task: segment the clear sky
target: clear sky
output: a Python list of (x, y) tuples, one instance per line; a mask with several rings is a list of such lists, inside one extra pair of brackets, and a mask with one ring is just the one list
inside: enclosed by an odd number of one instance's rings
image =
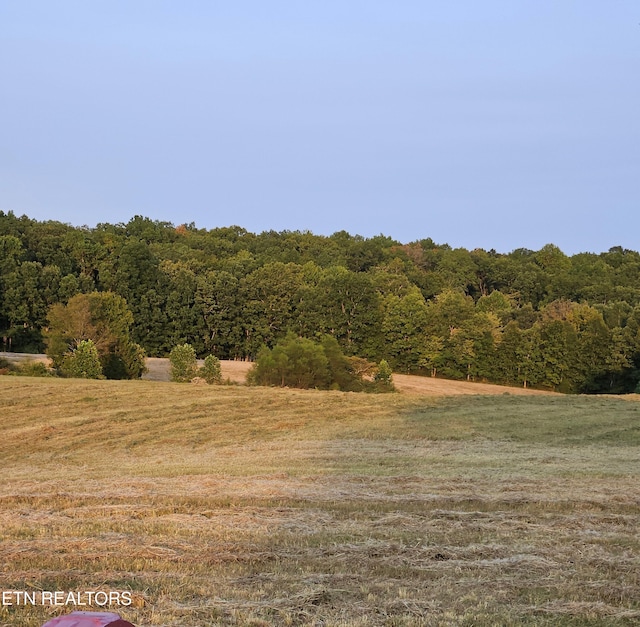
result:
[(640, 250), (640, 2), (628, 0), (464, 0), (450, 2), (423, 0), (55, 0), (0, 0), (0, 210), (79, 225), (128, 221), (135, 213), (176, 224), (192, 221), (204, 228), (236, 224), (251, 230), (308, 230), (325, 235), (342, 229), (369, 237), (381, 233), (405, 242), (430, 237), (438, 243), (503, 251), (554, 243), (570, 254), (582, 251), (600, 252), (617, 245)]

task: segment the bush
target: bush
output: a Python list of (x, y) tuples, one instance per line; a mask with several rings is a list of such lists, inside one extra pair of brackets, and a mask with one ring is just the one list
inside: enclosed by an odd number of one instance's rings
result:
[(107, 379), (139, 379), (143, 373), (147, 371), (146, 364), (146, 356), (144, 350), (137, 344), (132, 342), (121, 348), (121, 352), (117, 352), (107, 353), (101, 356), (101, 363), (103, 368), (103, 372)]
[(49, 377), (54, 376), (52, 372), (44, 363), (36, 361), (29, 361), (17, 366), (14, 374), (33, 377)]
[(271, 385), (304, 388), (316, 388), (327, 389), (330, 384), (329, 363), (322, 346), (311, 340), (297, 337), (293, 334), (288, 334), (285, 339), (277, 343), (272, 351), (265, 347), (259, 352), (256, 363), (250, 374), (249, 381), (259, 385)]
[(356, 358), (349, 358), (344, 355), (337, 341), (333, 336), (326, 335), (321, 339), (321, 344), (328, 361), (331, 384), (330, 388), (345, 391), (362, 391), (363, 387), (362, 377), (356, 373), (354, 366)]
[(61, 368), (62, 373), (67, 377), (93, 379), (103, 378), (101, 365), (97, 349), (92, 340), (83, 340), (78, 345), (76, 349), (71, 353), (64, 356)]
[(388, 391), (383, 383), (378, 384), (370, 381), (364, 381), (361, 373), (356, 371), (356, 366), (361, 366), (361, 362), (369, 365), (366, 360), (345, 357), (334, 337), (325, 335), (319, 343), (309, 339), (297, 337), (290, 333), (271, 350), (264, 346), (259, 353), (256, 362), (247, 379), (250, 384), (283, 386), (303, 388), (333, 389), (347, 391)]
[(171, 380), (175, 382), (188, 382), (196, 376), (197, 372), (197, 362), (195, 350), (190, 344), (185, 344), (174, 347), (169, 356), (171, 367)]
[(1, 357), (0, 358), (0, 375), (4, 375), (11, 374), (14, 369), (12, 364), (7, 360)]
[(209, 384), (220, 383), (222, 382), (222, 378), (220, 362), (214, 355), (210, 355), (205, 358), (203, 366), (198, 371), (198, 376), (204, 379)]

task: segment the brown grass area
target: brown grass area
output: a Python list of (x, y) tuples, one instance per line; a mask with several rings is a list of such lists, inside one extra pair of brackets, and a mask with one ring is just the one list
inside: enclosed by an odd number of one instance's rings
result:
[(515, 395), (543, 395), (554, 394), (553, 392), (498, 385), (494, 384), (463, 381), (458, 381), (411, 375), (396, 374), (393, 377), (394, 384), (398, 391), (409, 394), (429, 396), (487, 395), (495, 395), (508, 393)]
[[(399, 394), (381, 395), (163, 383), (53, 380), (0, 377), (0, 453), (4, 465), (0, 488), (0, 590), (131, 590), (135, 607), (112, 608), (140, 627), (235, 625), (631, 625), (640, 623), (640, 449), (633, 437), (637, 405), (612, 399), (476, 397), (442, 400)], [(37, 627), (61, 608), (0, 607), (0, 625)], [(491, 422), (492, 412), (540, 424), (518, 440), (498, 421)], [(554, 434), (556, 419), (589, 421), (591, 432), (575, 442), (566, 424)]]
[[(246, 382), (246, 376), (253, 364), (250, 362), (226, 360), (221, 360), (221, 368), (223, 380), (234, 383), (243, 384)], [(168, 358), (147, 358), (146, 363), (148, 372), (143, 375), (143, 379), (168, 382), (170, 379), (170, 366)], [(203, 360), (199, 360), (199, 364), (203, 365)]]

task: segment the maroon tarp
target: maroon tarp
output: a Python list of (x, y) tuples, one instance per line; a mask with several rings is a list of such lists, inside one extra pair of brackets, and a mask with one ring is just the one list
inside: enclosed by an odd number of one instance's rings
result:
[(124, 620), (117, 614), (105, 612), (90, 612), (76, 611), (68, 615), (57, 617), (45, 623), (42, 627), (136, 627)]

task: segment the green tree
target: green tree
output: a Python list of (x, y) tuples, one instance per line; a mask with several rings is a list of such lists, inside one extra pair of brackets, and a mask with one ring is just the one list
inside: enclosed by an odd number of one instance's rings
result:
[(274, 346), (277, 340), (283, 337), (294, 328), (298, 314), (298, 307), (300, 300), (299, 292), (303, 283), (303, 267), (293, 263), (272, 262), (267, 264), (251, 273), (240, 282), (241, 298), (243, 302), (243, 311), (242, 316), (244, 331), (245, 354), (251, 356), (256, 354), (261, 345)]
[(133, 233), (143, 232), (148, 228), (148, 235), (154, 234), (156, 226), (147, 219), (134, 220), (129, 224), (133, 232), (128, 238), (123, 240), (114, 252), (113, 257), (111, 275), (108, 280), (103, 276), (103, 282), (107, 288), (125, 298), (130, 307), (134, 321), (131, 328), (131, 337), (151, 354), (164, 354), (172, 345), (166, 311), (166, 305), (169, 292), (169, 282), (160, 269), (158, 259), (149, 244), (137, 238)]
[(499, 319), (494, 313), (478, 311), (470, 319), (464, 322), (462, 326), (452, 337), (456, 342), (456, 346), (458, 350), (457, 358), (458, 364), (466, 370), (466, 380), (474, 380), (478, 379), (490, 380), (494, 379), (496, 348), (501, 340), (501, 331)]
[(490, 294), (481, 296), (476, 305), (476, 311), (488, 313), (492, 313), (503, 319), (508, 317), (512, 310), (512, 303), (508, 296), (497, 290), (493, 290)]
[(171, 380), (175, 382), (189, 382), (197, 375), (197, 362), (195, 350), (190, 344), (185, 343), (174, 347), (169, 355), (169, 359), (171, 367)]
[(575, 330), (570, 323), (565, 320), (544, 320), (537, 324), (539, 341), (539, 358), (541, 367), (539, 383), (543, 386), (565, 392), (576, 391), (572, 373), (576, 365), (576, 351), (578, 338)]
[(2, 284), (2, 299), (0, 303), (0, 317), (7, 319), (10, 333), (14, 340), (14, 349), (21, 350), (25, 352), (40, 352), (42, 348), (42, 341), (41, 330), (46, 325), (47, 313), (48, 308), (58, 300), (58, 288), (60, 280), (60, 269), (56, 266), (43, 266), (40, 262), (30, 261), (25, 261), (3, 277)]
[(432, 377), (436, 377), (439, 368), (442, 364), (444, 359), (443, 351), (445, 342), (444, 338), (432, 335), (425, 338), (424, 343), (421, 350), (422, 358), (420, 366), (430, 371)]
[(184, 262), (163, 261), (160, 266), (162, 274), (161, 285), (167, 285), (167, 295), (165, 303), (166, 322), (163, 334), (171, 347), (183, 343), (188, 343), (192, 345), (198, 355), (204, 353), (207, 348), (205, 341), (206, 332), (205, 332), (201, 306), (197, 299), (197, 277), (195, 272)]
[(468, 293), (473, 289), (477, 279), (477, 267), (471, 254), (464, 248), (443, 251), (440, 261), (438, 265), (437, 273), (440, 277), (441, 283), (446, 289)]
[(214, 355), (208, 355), (204, 360), (203, 366), (199, 369), (197, 374), (204, 379), (209, 384), (218, 384), (222, 382), (222, 377), (220, 361)]
[(226, 271), (211, 271), (197, 277), (197, 285), (195, 299), (199, 314), (202, 318), (203, 339), (206, 350), (210, 351), (220, 358), (236, 358), (244, 356), (242, 348), (242, 317), (238, 294), (239, 286), (239, 281), (234, 275)]
[(138, 378), (145, 371), (144, 354), (140, 346), (134, 343), (130, 337), (130, 329), (133, 322), (133, 317), (124, 299), (118, 295), (111, 292), (94, 292), (90, 294), (79, 294), (71, 298), (66, 305), (59, 303), (50, 308), (48, 317), (49, 325), (46, 335), (47, 353), (56, 368), (62, 367), (65, 356), (74, 351), (83, 340), (91, 340), (99, 355), (104, 375), (108, 378)]
[(431, 335), (436, 335), (443, 338), (447, 338), (457, 329), (461, 328), (464, 322), (470, 319), (474, 313), (474, 303), (472, 298), (460, 292), (451, 290), (445, 290), (428, 303), (427, 310), (427, 332)]
[(342, 267), (330, 267), (323, 271), (315, 288), (304, 305), (304, 316), (309, 315), (318, 321), (318, 331), (334, 335), (346, 354), (358, 354), (370, 357), (378, 355), (382, 349), (381, 323), (382, 317), (380, 298), (374, 287), (371, 277), (367, 274), (352, 272)]
[(379, 362), (377, 370), (374, 376), (374, 381), (376, 385), (376, 389), (379, 391), (393, 391), (395, 388), (393, 383), (392, 370), (388, 362), (384, 359)]
[(425, 360), (425, 345), (428, 314), (427, 303), (418, 288), (412, 288), (405, 296), (401, 297), (390, 295), (383, 300), (383, 310), (382, 331), (384, 335), (384, 353), (389, 358), (395, 369), (407, 372), (416, 372), (422, 368)]
[(347, 391), (361, 391), (363, 388), (362, 376), (355, 372), (353, 359), (347, 358), (343, 353), (335, 337), (328, 335), (324, 335), (321, 339), (321, 345), (328, 362), (330, 382), (331, 388)]

